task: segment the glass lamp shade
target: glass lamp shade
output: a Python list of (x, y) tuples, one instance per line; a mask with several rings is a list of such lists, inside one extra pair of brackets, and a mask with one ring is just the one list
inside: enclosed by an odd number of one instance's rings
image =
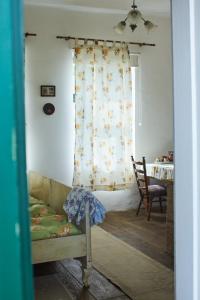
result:
[(119, 22), (115, 27), (114, 25), (114, 28), (115, 32), (119, 34), (122, 34), (124, 31), (126, 27), (126, 22), (124, 21)]
[(145, 20), (147, 21), (144, 21), (144, 25), (146, 29), (148, 32), (153, 30), (158, 26), (156, 25), (150, 21), (149, 20)]
[(130, 11), (129, 12), (127, 16), (127, 19), (130, 24), (134, 24), (136, 23), (141, 19), (142, 15), (140, 11), (135, 9), (134, 9)]
[(130, 27), (133, 33), (136, 29), (137, 27), (137, 25), (136, 24), (131, 24)]

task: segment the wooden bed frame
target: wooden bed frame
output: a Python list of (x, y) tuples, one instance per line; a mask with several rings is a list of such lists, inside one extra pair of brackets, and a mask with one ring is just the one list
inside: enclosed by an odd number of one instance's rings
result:
[[(82, 233), (79, 235), (48, 239), (32, 241), (32, 258), (33, 264), (48, 262), (52, 261), (56, 261), (68, 258), (75, 258), (81, 260), (82, 266), (83, 282), (85, 286), (88, 286), (88, 280), (92, 263), (91, 254), (91, 232), (89, 214), (89, 203), (86, 206), (86, 217), (84, 221), (79, 227)], [(67, 195), (71, 189), (68, 187), (52, 179), (42, 176), (35, 172), (29, 172), (29, 192), (31, 196), (35, 197), (44, 201), (53, 208), (59, 213), (63, 214), (63, 204), (66, 199)]]

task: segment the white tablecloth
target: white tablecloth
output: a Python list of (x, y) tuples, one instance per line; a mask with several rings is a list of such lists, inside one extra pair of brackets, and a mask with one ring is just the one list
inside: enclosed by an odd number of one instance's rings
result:
[(164, 180), (173, 180), (174, 178), (174, 166), (173, 164), (157, 163), (147, 163), (146, 166), (147, 176), (157, 178), (155, 179)]

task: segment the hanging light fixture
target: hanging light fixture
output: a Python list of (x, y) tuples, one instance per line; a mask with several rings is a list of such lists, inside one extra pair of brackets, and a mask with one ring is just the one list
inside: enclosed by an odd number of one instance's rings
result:
[(158, 26), (149, 20), (144, 19), (143, 15), (142, 14), (138, 9), (136, 3), (135, 5), (135, 0), (133, 0), (133, 6), (132, 4), (131, 9), (128, 13), (125, 19), (126, 20), (121, 21), (115, 26), (114, 27), (115, 32), (119, 34), (122, 34), (125, 30), (128, 21), (129, 25), (130, 29), (131, 27), (132, 32), (134, 32), (138, 26), (140, 21), (142, 20), (144, 25), (144, 26), (148, 32), (152, 30)]
[(120, 21), (115, 27), (114, 25), (114, 29), (116, 33), (121, 34), (123, 33), (126, 27), (126, 21)]

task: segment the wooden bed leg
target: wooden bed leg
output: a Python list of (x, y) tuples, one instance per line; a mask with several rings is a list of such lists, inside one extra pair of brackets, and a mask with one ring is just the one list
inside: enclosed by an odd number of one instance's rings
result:
[(85, 288), (89, 287), (89, 279), (92, 267), (91, 259), (88, 257), (83, 257), (79, 258), (80, 263), (81, 261), (82, 278), (83, 284)]
[(86, 256), (81, 258), (80, 258), (82, 265), (82, 277), (83, 283), (85, 287), (89, 287), (89, 278), (92, 266), (92, 262), (91, 243), (91, 231), (90, 220), (89, 207), (89, 203), (86, 203), (86, 209), (85, 214), (86, 216), (84, 221), (82, 225), (82, 229), (83, 231), (86, 235)]
[(86, 207), (86, 214), (85, 223), (86, 239), (87, 255), (84, 260), (85, 260), (85, 265), (83, 262), (83, 283), (85, 287), (87, 287), (89, 286), (89, 282), (88, 282), (92, 266), (92, 261), (91, 244), (91, 234), (90, 217), (89, 206), (89, 202), (87, 202)]
[(81, 263), (82, 279), (83, 284), (85, 288), (89, 287), (89, 280), (92, 264), (88, 262), (87, 257), (79, 257), (78, 259)]
[(84, 286), (84, 287), (88, 288), (89, 287), (89, 283), (90, 271), (91, 271), (88, 267), (87, 269), (83, 269), (82, 278)]

